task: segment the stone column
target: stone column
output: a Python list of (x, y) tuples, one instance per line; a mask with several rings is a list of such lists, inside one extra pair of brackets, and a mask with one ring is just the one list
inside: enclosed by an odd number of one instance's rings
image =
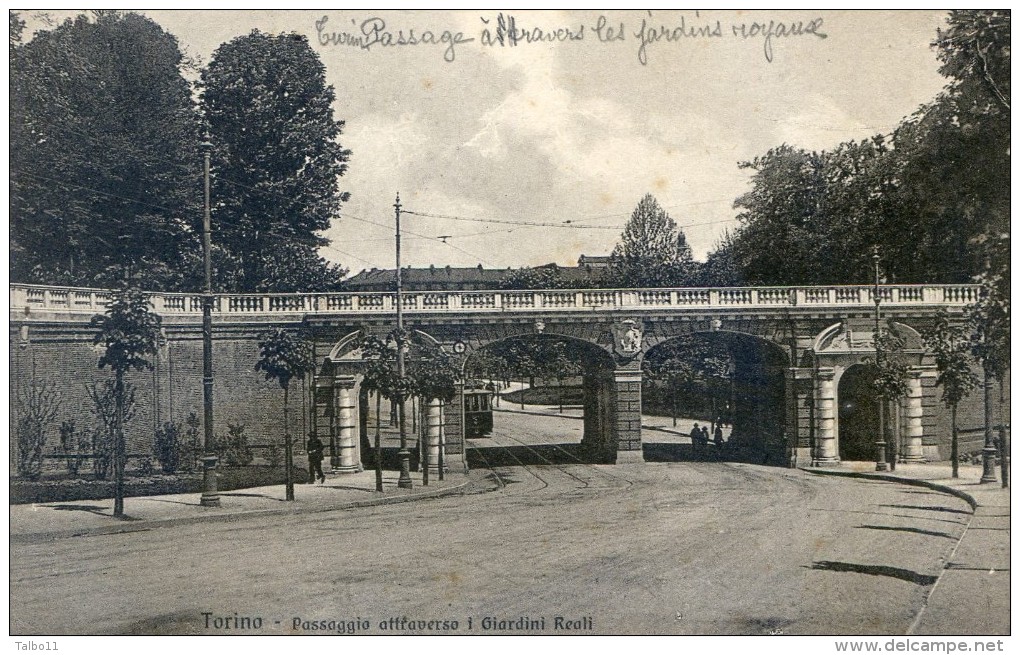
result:
[[(443, 417), (442, 404), (440, 400), (436, 399), (429, 402), (427, 410), (426, 435), (428, 451), (428, 464), (430, 473), (438, 473), (439, 467), (441, 443), (441, 437), (443, 429)], [(443, 454), (444, 470), (450, 470), (446, 464), (445, 452)]]
[(922, 371), (917, 368), (910, 368), (908, 372), (907, 387), (907, 393), (902, 401), (903, 411), (902, 432), (902, 462), (925, 462), (922, 440), (923, 432), (922, 419), (923, 415), (922, 402), (922, 386), (921, 379)]
[(338, 377), (334, 381), (335, 399), (334, 413), (336, 425), (339, 456), (339, 464), (333, 471), (340, 473), (355, 473), (363, 470), (357, 455), (358, 439), (357, 431), (356, 398), (354, 393), (355, 379), (350, 377)]
[(836, 438), (836, 390), (834, 381), (835, 369), (830, 367), (816, 369), (815, 375), (815, 417), (816, 425), (815, 432), (816, 438), (812, 466), (832, 466), (839, 463), (839, 459)]
[(644, 462), (641, 437), (641, 395), (642, 373), (639, 365), (613, 371), (614, 403), (614, 419), (613, 424), (617, 449), (616, 463), (625, 463)]

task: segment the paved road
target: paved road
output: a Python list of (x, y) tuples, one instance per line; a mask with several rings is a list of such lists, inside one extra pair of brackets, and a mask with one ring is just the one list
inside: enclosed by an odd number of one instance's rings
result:
[[(452, 632), (452, 623), (413, 631), (379, 623), (395, 619), (456, 621), (456, 632), (487, 632), (485, 619), (545, 621), (542, 633), (903, 634), (968, 520), (968, 507), (957, 498), (883, 482), (817, 477), (796, 471), (707, 462), (596, 467), (572, 464), (497, 466), (501, 490), (395, 506), (160, 528), (144, 532), (66, 538), (44, 543), (11, 546), (11, 634), (290, 633), (296, 616), (305, 621), (359, 621), (358, 633)], [(556, 631), (556, 616), (573, 622), (574, 629)], [(326, 633), (342, 630), (326, 623)]]

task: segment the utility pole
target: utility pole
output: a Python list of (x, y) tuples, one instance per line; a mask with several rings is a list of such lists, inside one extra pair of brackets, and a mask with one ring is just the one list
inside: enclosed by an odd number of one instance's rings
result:
[[(872, 250), (872, 258), (874, 269), (874, 284), (873, 299), (875, 304), (873, 341), (875, 348), (875, 358), (876, 368), (880, 374), (881, 360), (880, 335), (880, 287), (879, 250), (876, 244)], [(880, 392), (878, 398), (878, 410), (879, 418), (878, 439), (875, 444), (876, 450), (876, 471), (888, 471), (888, 465), (886, 457), (885, 424), (885, 398)]]
[(200, 504), (209, 507), (219, 507), (220, 503), (217, 487), (216, 470), (217, 460), (213, 420), (213, 375), (212, 352), (212, 320), (211, 316), (213, 300), (212, 285), (210, 185), (210, 161), (212, 145), (208, 138), (201, 145), (204, 157), (204, 200), (203, 245), (205, 286), (202, 298), (203, 318), (203, 382), (204, 404), (204, 452), (202, 458), (204, 474), (204, 484)]
[(398, 381), (396, 393), (400, 442), (400, 449), (398, 455), (400, 462), (400, 472), (398, 480), (398, 487), (409, 489), (413, 486), (409, 471), (410, 461), (410, 454), (407, 448), (407, 441), (403, 390), (405, 373), (402, 294), (401, 251), (400, 221), (401, 207), (398, 192), (395, 204), (396, 242), (396, 310), (397, 332), (396, 342), (397, 352), (397, 373)]

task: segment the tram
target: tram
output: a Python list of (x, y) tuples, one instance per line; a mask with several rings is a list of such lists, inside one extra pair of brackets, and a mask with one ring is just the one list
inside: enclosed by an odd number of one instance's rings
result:
[(492, 433), (493, 423), (492, 401), (493, 391), (487, 389), (475, 388), (473, 389), (465, 389), (463, 393), (466, 436), (470, 438), (485, 437)]

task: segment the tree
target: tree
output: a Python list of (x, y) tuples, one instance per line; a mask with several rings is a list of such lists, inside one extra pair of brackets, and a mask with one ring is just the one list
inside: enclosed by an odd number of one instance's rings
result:
[(744, 284), (743, 273), (734, 253), (735, 241), (734, 233), (727, 229), (716, 242), (713, 250), (708, 255), (705, 262), (697, 268), (696, 285), (704, 287), (729, 287), (740, 286)]
[(149, 357), (158, 353), (161, 318), (151, 311), (151, 303), (146, 295), (133, 287), (128, 287), (113, 293), (104, 315), (95, 315), (92, 320), (92, 326), (98, 330), (93, 340), (95, 344), (105, 349), (98, 361), (98, 367), (102, 369), (109, 365), (115, 376), (113, 394), (115, 403), (113, 429), (115, 438), (113, 458), (115, 477), (115, 495), (114, 516), (120, 518), (124, 516), (124, 473), (126, 458), (124, 431), (125, 407), (128, 400), (124, 377), (129, 370), (150, 370), (154, 367)]
[(751, 161), (739, 163), (740, 168), (753, 170), (752, 190), (737, 199), (733, 205), (741, 210), (738, 216), (741, 226), (735, 238), (733, 253), (749, 283), (775, 285), (809, 284), (814, 282), (816, 270), (814, 249), (825, 246), (815, 238), (819, 198), (823, 184), (821, 174), (822, 163), (820, 155), (784, 144)]
[(540, 340), (537, 345), (538, 352), (535, 358), (540, 374), (544, 378), (555, 378), (557, 382), (557, 397), (559, 408), (559, 413), (563, 414), (563, 398), (562, 387), (564, 378), (580, 375), (583, 371), (582, 367), (571, 353), (569, 342), (562, 339), (551, 338)]
[(670, 409), (674, 428), (679, 414), (678, 398), (687, 394), (703, 394), (711, 403), (712, 423), (718, 418), (718, 397), (729, 389), (733, 379), (735, 368), (734, 358), (726, 342), (706, 339), (696, 335), (684, 335), (652, 350), (641, 365), (651, 381), (656, 380), (664, 384), (669, 399)]
[(383, 492), (381, 433), (381, 402), (383, 397), (390, 399), (395, 397), (395, 392), (398, 381), (396, 374), (396, 356), (395, 341), (391, 337), (384, 340), (370, 334), (364, 334), (359, 345), (366, 365), (363, 376), (362, 386), (367, 392), (376, 394), (376, 417), (374, 439), (376, 483), (376, 491)]
[(315, 369), (315, 362), (309, 342), (285, 328), (274, 328), (261, 334), (259, 340), (260, 358), (254, 367), (256, 371), (263, 372), (266, 380), (276, 380), (284, 392), (284, 429), (286, 480), (286, 500), (294, 501), (293, 456), (293, 446), (289, 426), (289, 386), (292, 379), (303, 375)]
[(883, 244), (883, 269), (891, 283), (965, 282), (983, 270), (985, 256), (978, 238), (1008, 233), (1010, 212), (1009, 13), (1005, 11), (968, 11), (951, 11), (947, 29), (940, 30), (935, 45), (948, 86), (888, 134), (844, 143), (824, 152), (810, 152), (785, 144), (739, 166), (753, 170), (752, 190), (736, 200), (741, 226), (734, 238), (733, 257), (749, 283), (782, 285), (863, 283), (869, 281), (867, 253), (874, 244)]
[[(273, 36), (256, 30), (218, 47), (201, 76), (201, 101), (214, 149), (212, 159), (217, 182), (214, 216), (219, 244), (231, 256), (223, 261), (235, 265), (235, 271), (223, 273), (236, 279), (236, 291), (277, 291), (276, 280), (287, 275), (308, 276), (319, 283), (323, 277), (332, 285), (339, 284), (341, 275), (314, 255), (315, 249), (329, 242), (316, 233), (326, 229), (350, 194), (339, 191), (338, 180), (346, 171), (350, 153), (338, 142), (344, 123), (333, 118), (334, 89), (325, 83), (325, 68), (305, 37), (294, 33)], [(283, 251), (297, 251), (299, 258), (273, 256)]]
[(651, 194), (646, 194), (636, 207), (622, 234), (621, 239), (611, 254), (612, 275), (619, 286), (640, 287), (664, 287), (688, 284), (694, 271), (693, 255), (684, 235)]
[(61, 403), (60, 395), (53, 383), (48, 381), (36, 382), (33, 371), (32, 383), (26, 388), (19, 388), (17, 392), (18, 411), (17, 432), (17, 473), (28, 480), (38, 480), (42, 472), (43, 452), (47, 436), (47, 428), (54, 422)]
[(556, 289), (568, 288), (556, 264), (546, 266), (528, 267), (508, 271), (499, 282), (499, 288), (511, 290)]
[(874, 371), (873, 385), (879, 400), (879, 427), (881, 438), (892, 455), (889, 459), (890, 468), (895, 471), (896, 459), (898, 452), (894, 439), (890, 439), (892, 416), (891, 407), (893, 403), (907, 394), (907, 366), (900, 357), (906, 341), (890, 319), (885, 330), (879, 328), (874, 336), (874, 342), (876, 353), (873, 358), (865, 358), (864, 363)]
[[(967, 322), (971, 332), (971, 352), (981, 363), (983, 371), (983, 395), (985, 423), (985, 459), (989, 458), (994, 441), (993, 432), (993, 408), (992, 388), (994, 379), (999, 381), (1001, 395), (1005, 379), (1010, 367), (1010, 287), (1009, 234), (1004, 234), (997, 237), (979, 237), (984, 242), (979, 245), (985, 253), (985, 269), (977, 279), (981, 286), (981, 296), (978, 302), (967, 308)], [(1000, 416), (999, 444), (1002, 484), (1008, 487), (1008, 468), (1005, 462), (1008, 451), (1007, 437), (1003, 421)], [(992, 473), (987, 464), (983, 479), (991, 480)]]
[(942, 310), (936, 316), (935, 322), (921, 334), (926, 345), (934, 357), (938, 373), (936, 385), (942, 387), (942, 401), (951, 410), (951, 451), (952, 477), (959, 477), (959, 462), (957, 412), (958, 405), (977, 385), (977, 379), (971, 370), (970, 359), (970, 336), (964, 326), (951, 323), (946, 312)]
[(955, 10), (950, 12), (947, 29), (940, 29), (934, 45), (938, 47), (938, 59), (944, 63), (940, 68), (941, 75), (958, 80), (958, 85), (970, 87), (962, 92), (988, 97), (1008, 112), (1010, 108), (1010, 12), (1006, 10)]
[[(420, 405), (424, 410), (432, 400), (438, 400), (448, 404), (456, 394), (456, 383), (460, 376), (452, 357), (431, 343), (427, 343), (420, 338), (417, 333), (412, 333), (410, 356), (406, 373), (407, 377), (407, 394), (403, 397), (416, 396), (420, 399)], [(429, 480), (429, 453), (431, 444), (426, 440), (422, 443), (423, 465), (423, 485), (427, 485)], [(442, 480), (444, 463), (442, 459), (444, 450), (440, 447), (439, 452), (440, 459), (437, 463)]]
[[(198, 249), (197, 223), (200, 219), (200, 159), (197, 152), (198, 124), (189, 84), (182, 75), (184, 62), (176, 39), (147, 18), (132, 13), (96, 12), (65, 21), (55, 29), (40, 31), (26, 42), (12, 41), (10, 75), (11, 114), (10, 279), (23, 282), (115, 286), (127, 275), (146, 281), (147, 285), (175, 289), (190, 288), (180, 274), (188, 252)], [(175, 273), (166, 281), (159, 273)]]

